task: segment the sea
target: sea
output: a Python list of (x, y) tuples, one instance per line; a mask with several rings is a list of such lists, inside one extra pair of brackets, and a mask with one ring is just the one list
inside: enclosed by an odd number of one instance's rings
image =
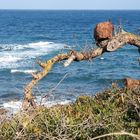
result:
[[(0, 10), (0, 106), (15, 110), (20, 109), (25, 86), (32, 80), (31, 72), (37, 72), (43, 70), (36, 64), (36, 60), (40, 60), (43, 62), (58, 54), (68, 52), (73, 49), (79, 51), (88, 51), (96, 47), (93, 32), (97, 23), (105, 21), (111, 20), (113, 24), (117, 26), (121, 23), (124, 29), (125, 30), (133, 33), (139, 35), (140, 31), (140, 11), (132, 10), (134, 11), (122, 10), (118, 11), (114, 10), (51, 10)], [(114, 52), (104, 54), (92, 60), (77, 62), (73, 62), (70, 66), (65, 68), (62, 62), (55, 64), (49, 74), (40, 81), (33, 89), (33, 93), (36, 98), (38, 105), (41, 101), (42, 96), (46, 96), (43, 101), (43, 104), (49, 106), (57, 104), (64, 104), (75, 101), (76, 98), (81, 95), (89, 95), (91, 96), (108, 88), (115, 82), (119, 86), (123, 86), (124, 79), (129, 77), (131, 78), (140, 79), (140, 66), (138, 60), (140, 56), (138, 49), (134, 46), (127, 45), (122, 48)]]

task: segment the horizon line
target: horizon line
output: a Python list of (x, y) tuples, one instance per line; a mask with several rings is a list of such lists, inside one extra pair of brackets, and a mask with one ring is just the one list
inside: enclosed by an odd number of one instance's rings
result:
[(140, 11), (140, 9), (36, 9), (32, 8), (34, 9), (27, 8), (29, 9), (26, 9), (22, 8), (24, 9), (20, 8), (22, 9), (11, 8), (7, 9), (9, 8), (3, 8), (1, 9), (0, 7), (0, 10), (34, 10), (45, 11), (49, 10), (47, 11), (54, 11), (52, 10), (56, 11), (54, 10), (59, 11), (71, 11), (69, 10), (73, 11), (71, 10), (76, 11), (83, 11), (81, 10), (86, 11), (118, 11), (116, 10), (121, 11)]

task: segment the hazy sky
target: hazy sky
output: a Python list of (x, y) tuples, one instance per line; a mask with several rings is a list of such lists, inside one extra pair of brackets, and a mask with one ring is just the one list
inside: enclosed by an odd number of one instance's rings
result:
[(140, 9), (140, 0), (0, 0), (0, 9), (94, 9), (92, 10), (97, 9)]

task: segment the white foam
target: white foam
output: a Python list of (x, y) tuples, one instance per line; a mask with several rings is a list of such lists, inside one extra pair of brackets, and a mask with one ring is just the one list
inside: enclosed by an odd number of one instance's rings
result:
[(41, 47), (39, 46), (44, 47), (45, 47), (51, 44), (55, 44), (52, 42), (38, 42), (36, 43), (30, 43), (29, 42), (28, 47), (39, 47), (37, 46)]
[(104, 57), (100, 57), (101, 60), (104, 60)]
[(21, 105), (21, 101), (9, 101), (11, 102), (4, 103), (3, 106), (5, 108), (11, 108), (16, 109), (20, 109), (22, 104)]
[(28, 74), (33, 73), (38, 71), (36, 70), (23, 70), (17, 69), (13, 69), (12, 68), (11, 73), (24, 73)]
[[(3, 103), (3, 107), (8, 110), (12, 113), (16, 113), (21, 110), (19, 109), (22, 109), (22, 101), (8, 101), (10, 102)], [(47, 107), (51, 107), (57, 105), (63, 105), (71, 103), (73, 101), (67, 100), (62, 100), (64, 101), (60, 100), (55, 100), (57, 101), (43, 101), (41, 105), (43, 105)], [(40, 104), (39, 101), (41, 100), (37, 100), (42, 98), (38, 97), (38, 99), (34, 101), (38, 102), (36, 103), (39, 104)]]
[(16, 113), (20, 110), (22, 106), (22, 102), (20, 101), (9, 101), (11, 102), (3, 103), (3, 106), (5, 109), (10, 111), (10, 113)]
[(12, 62), (16, 62), (22, 59), (22, 58), (14, 56), (12, 56), (8, 54), (9, 55), (6, 55), (2, 57), (0, 57), (0, 63), (6, 63), (9, 62), (7, 63)]
[(58, 43), (48, 42), (43, 42), (39, 41), (41, 42), (30, 43), (21, 45), (22, 44), (0, 44), (0, 48), (1, 47), (3, 51), (10, 51), (8, 52), (15, 50), (21, 50), (29, 48), (37, 49), (44, 48), (53, 48), (55, 46), (57, 48), (59, 48), (63, 46), (63, 48), (65, 44)]
[(25, 66), (27, 64), (25, 63), (26, 61), (28, 65), (28, 63), (30, 59), (35, 58), (40, 56), (49, 54), (50, 52), (55, 51), (59, 49), (62, 49), (65, 45), (66, 44), (62, 44), (50, 42), (32, 42), (34, 43), (22, 44), (24, 45), (18, 44), (0, 44), (0, 68), (17, 68), (17, 67), (22, 65), (23, 61)]
[(55, 101), (47, 101), (42, 103), (42, 105), (45, 105), (47, 107), (51, 107), (57, 105), (63, 105), (71, 103), (73, 101), (68, 100), (64, 100), (62, 101), (59, 100)]

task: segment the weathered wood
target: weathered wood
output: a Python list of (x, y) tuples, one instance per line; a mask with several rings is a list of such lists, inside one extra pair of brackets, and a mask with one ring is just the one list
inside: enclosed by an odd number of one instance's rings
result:
[(82, 53), (84, 52), (71, 51), (70, 53), (66, 54), (59, 54), (55, 56), (47, 61), (43, 63), (39, 62), (39, 65), (43, 66), (43, 70), (40, 72), (32, 74), (33, 78), (33, 80), (25, 87), (24, 94), (24, 98), (22, 106), (25, 110), (26, 109), (30, 106), (33, 106), (35, 109), (36, 105), (34, 99), (34, 97), (32, 93), (32, 90), (33, 88), (38, 82), (39, 81), (48, 74), (54, 64), (60, 61), (65, 60), (67, 61), (64, 64), (65, 68), (66, 67), (72, 63), (74, 61), (79, 61), (86, 60), (96, 57), (100, 55), (104, 52), (104, 49), (102, 48), (97, 48), (93, 50), (92, 50), (89, 52)]
[(36, 107), (36, 103), (35, 103), (33, 94), (32, 93), (32, 89), (38, 82), (39, 81), (45, 76), (46, 76), (51, 69), (54, 63), (55, 63), (62, 60), (69, 58), (69, 55), (67, 54), (60, 54), (62, 55), (58, 55), (47, 61), (43, 63), (43, 62), (38, 61), (37, 63), (42, 67), (43, 67), (43, 70), (40, 72), (32, 74), (33, 76), (33, 78), (31, 82), (25, 87), (24, 92), (24, 97), (22, 105), (22, 108), (27, 109), (29, 108), (27, 107), (33, 106), (34, 108)]
[(108, 43), (106, 48), (108, 52), (109, 50), (110, 52), (113, 51), (117, 50), (117, 49), (122, 47), (127, 44), (133, 45), (140, 48), (140, 36), (138, 36), (128, 32), (123, 31), (119, 33), (115, 36), (113, 37), (112, 38)]
[[(33, 78), (31, 82), (25, 87), (24, 93), (23, 108), (26, 109), (30, 106), (34, 107), (35, 109), (36, 105), (32, 91), (33, 87), (44, 77), (47, 75), (52, 68), (54, 64), (60, 61), (66, 60), (64, 64), (65, 67), (69, 66), (73, 61), (79, 61), (88, 60), (97, 57), (101, 55), (105, 52), (109, 52), (117, 50), (119, 48), (120, 48), (126, 44), (135, 45), (133, 46), (140, 47), (140, 36), (135, 35), (128, 32), (126, 32), (122, 30), (114, 36), (112, 36), (112, 29), (110, 28), (113, 28), (112, 25), (108, 24), (106, 26), (103, 22), (103, 24), (100, 24), (100, 25), (104, 25), (105, 29), (104, 30), (103, 27), (104, 26), (100, 26), (102, 29), (97, 28), (95, 28), (95, 33), (97, 33), (99, 31), (103, 35), (97, 35), (95, 38), (96, 42), (99, 47), (98, 47), (87, 52), (78, 52), (74, 50), (70, 51), (69, 53), (63, 54), (59, 54), (50, 59), (45, 62), (43, 62), (37, 61), (37, 62), (43, 69), (42, 71), (35, 74), (36, 73), (32, 73)], [(128, 83), (130, 83), (128, 79), (126, 84), (131, 85)], [(103, 32), (103, 30), (107, 31), (104, 33)], [(96, 31), (97, 29), (98, 29), (98, 31)], [(137, 84), (137, 83), (138, 82), (134, 83)]]

